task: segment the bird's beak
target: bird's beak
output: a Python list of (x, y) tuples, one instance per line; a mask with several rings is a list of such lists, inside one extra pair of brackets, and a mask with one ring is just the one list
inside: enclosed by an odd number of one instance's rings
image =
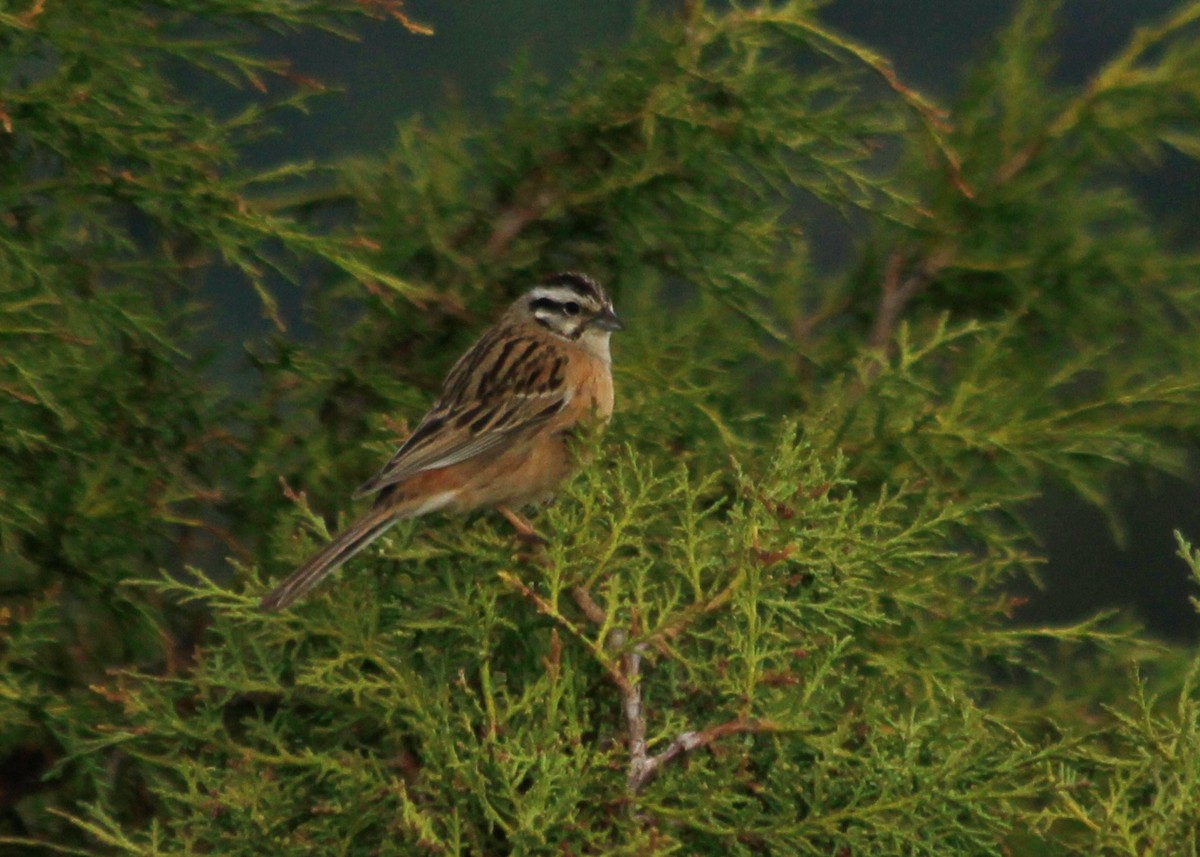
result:
[(616, 315), (611, 307), (605, 307), (601, 313), (597, 315), (590, 321), (589, 326), (608, 331), (618, 331), (624, 329), (624, 325)]

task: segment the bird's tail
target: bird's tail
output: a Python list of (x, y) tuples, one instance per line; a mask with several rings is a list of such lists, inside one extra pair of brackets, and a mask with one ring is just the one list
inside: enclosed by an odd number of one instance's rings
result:
[(376, 506), (340, 533), (325, 547), (300, 566), (281, 584), (265, 596), (260, 603), (260, 609), (274, 611), (285, 608), (306, 594), (353, 556), (373, 542), (400, 518), (395, 509), (384, 506)]

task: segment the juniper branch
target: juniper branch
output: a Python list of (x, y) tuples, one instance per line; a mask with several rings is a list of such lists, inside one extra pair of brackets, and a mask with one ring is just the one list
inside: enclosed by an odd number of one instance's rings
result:
[(1138, 61), (1171, 36), (1200, 20), (1200, 4), (1193, 3), (1182, 6), (1159, 25), (1139, 29), (1122, 51), (1099, 70), (1080, 94), (1069, 103), (1050, 123), (998, 168), (991, 184), (997, 186), (1004, 185), (1023, 171), (1052, 143), (1076, 129), (1084, 118), (1093, 111), (1104, 96), (1129, 83), (1133, 71)]
[(643, 756), (640, 766), (630, 774), (629, 790), (635, 793), (654, 777), (663, 766), (689, 752), (708, 746), (720, 738), (734, 734), (775, 732), (780, 731), (781, 726), (773, 721), (754, 719), (739, 719), (722, 722), (699, 731), (690, 731), (682, 733), (671, 742), (664, 750), (652, 756)]
[[(777, 731), (780, 727), (772, 721), (739, 718), (714, 725), (698, 731), (688, 731), (678, 735), (662, 752), (649, 755), (646, 734), (646, 713), (641, 684), (641, 666), (647, 642), (636, 643), (625, 651), (628, 644), (627, 631), (618, 628), (608, 635), (607, 644), (611, 650), (621, 651), (621, 681), (614, 680), (621, 697), (621, 707), (627, 730), (626, 744), (629, 754), (627, 789), (631, 794), (637, 794), (657, 773), (664, 765), (692, 750), (707, 746), (722, 737), (736, 733)], [(596, 602), (587, 587), (579, 586), (573, 590), (574, 599), (589, 620), (601, 627), (607, 622), (607, 614)], [(721, 595), (713, 601), (724, 600)]]
[(912, 272), (901, 280), (905, 264), (905, 256), (901, 250), (893, 250), (886, 265), (873, 326), (867, 340), (869, 346), (878, 352), (878, 360), (871, 366), (870, 379), (877, 377), (890, 350), (893, 337), (900, 320), (911, 301), (927, 288), (939, 271), (947, 265), (955, 253), (952, 248), (943, 248), (918, 259), (912, 266)]

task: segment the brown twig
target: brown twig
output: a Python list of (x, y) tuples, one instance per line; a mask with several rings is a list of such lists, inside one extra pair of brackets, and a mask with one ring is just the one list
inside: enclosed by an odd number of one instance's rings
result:
[[(484, 245), (484, 256), (493, 260), (501, 257), (516, 239), (531, 226), (541, 220), (557, 205), (561, 202), (565, 194), (561, 179), (554, 170), (567, 164), (568, 158), (564, 150), (558, 149), (546, 153), (541, 162), (528, 171), (514, 191), (510, 199), (496, 213)], [(467, 228), (454, 239), (456, 246), (473, 235), (473, 228)]]
[(879, 301), (874, 324), (867, 343), (873, 348), (882, 350), (886, 348), (892, 339), (899, 319), (909, 301), (925, 288), (929, 279), (925, 268), (920, 268), (901, 282), (901, 278), (905, 257), (898, 251), (893, 251), (888, 260), (881, 285)]
[(236, 555), (242, 562), (251, 562), (255, 555), (229, 531), (210, 522), (198, 518), (162, 513), (159, 519), (183, 526), (193, 530), (199, 530), (207, 533), (215, 538)]
[(679, 735), (662, 751), (652, 756), (643, 756), (641, 765), (636, 770), (631, 770), (628, 785), (630, 791), (635, 793), (655, 775), (661, 767), (684, 754), (709, 745), (721, 738), (729, 735), (743, 733), (757, 733), (778, 731), (781, 727), (774, 722), (755, 719), (735, 719), (711, 726), (703, 730), (686, 732)]
[(596, 625), (603, 626), (607, 619), (605, 612), (596, 602), (587, 588), (581, 585), (574, 588), (571, 593), (577, 605), (587, 618)]
[(35, 21), (44, 11), (46, 0), (34, 0), (33, 4), (24, 12), (16, 16), (17, 20), (25, 27), (32, 27)]
[[(688, 731), (678, 736), (661, 752), (650, 756), (646, 736), (646, 714), (641, 685), (641, 665), (647, 642), (635, 644), (621, 655), (619, 679), (610, 671), (621, 697), (622, 712), (627, 730), (626, 744), (629, 755), (627, 787), (630, 794), (636, 794), (669, 762), (693, 750), (707, 746), (722, 737), (738, 733), (776, 731), (779, 727), (774, 722), (740, 718), (715, 725), (699, 731)], [(579, 586), (572, 591), (574, 599), (588, 620), (601, 627), (607, 622), (607, 614), (596, 602), (587, 587)], [(628, 643), (626, 632), (616, 628), (608, 636), (606, 643), (610, 650), (624, 650)], [(716, 603), (722, 602), (729, 589), (705, 605), (706, 610)]]
[[(636, 793), (647, 778), (647, 767), (653, 765), (647, 755), (645, 715), (640, 680), (640, 669), (643, 646), (637, 645), (622, 657), (622, 665), (628, 690), (622, 688), (622, 706), (628, 732), (627, 743), (630, 758), (627, 788), (632, 793)], [(615, 632), (610, 638), (610, 645), (624, 645), (624, 632)]]
[(413, 34), (422, 35), (434, 35), (434, 30), (429, 26), (415, 21), (408, 16), (403, 9), (405, 0), (358, 0), (359, 5), (370, 14), (380, 17), (390, 17), (398, 22)]
[(493, 226), (485, 245), (485, 253), (488, 258), (495, 259), (500, 257), (507, 249), (516, 237), (531, 225), (539, 220), (548, 212), (558, 199), (558, 194), (547, 187), (536, 192), (527, 204), (515, 204), (504, 209), (496, 216)]
[[(627, 729), (627, 745), (630, 761), (627, 783), (630, 793), (635, 793), (648, 778), (647, 767), (656, 767), (647, 756), (645, 715), (640, 682), (640, 670), (644, 644), (636, 644), (620, 658), (622, 681), (616, 683), (621, 696), (622, 710)], [(602, 627), (607, 621), (607, 614), (595, 601), (588, 589), (583, 585), (573, 588), (573, 595), (577, 604), (588, 619)], [(607, 637), (606, 644), (612, 651), (625, 648), (627, 641), (626, 631), (615, 628)]]
[(872, 380), (881, 371), (901, 316), (912, 299), (924, 291), (942, 269), (949, 264), (954, 254), (953, 248), (946, 247), (930, 253), (920, 260), (910, 274), (902, 279), (905, 257), (899, 250), (893, 251), (888, 260), (881, 285), (880, 296), (875, 319), (868, 341), (869, 346), (878, 352), (878, 358), (869, 374)]

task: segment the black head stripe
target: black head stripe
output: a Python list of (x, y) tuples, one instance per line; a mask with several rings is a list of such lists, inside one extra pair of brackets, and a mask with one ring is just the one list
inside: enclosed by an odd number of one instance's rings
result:
[(530, 294), (529, 308), (536, 314), (545, 311), (550, 311), (568, 315), (575, 315), (582, 309), (592, 310), (598, 306), (594, 297), (582, 295), (574, 289), (560, 285), (539, 285)]
[(551, 275), (542, 279), (542, 285), (550, 287), (559, 287), (569, 289), (584, 299), (593, 301), (601, 305), (606, 301), (603, 291), (595, 281), (585, 275), (571, 272), (564, 272)]

